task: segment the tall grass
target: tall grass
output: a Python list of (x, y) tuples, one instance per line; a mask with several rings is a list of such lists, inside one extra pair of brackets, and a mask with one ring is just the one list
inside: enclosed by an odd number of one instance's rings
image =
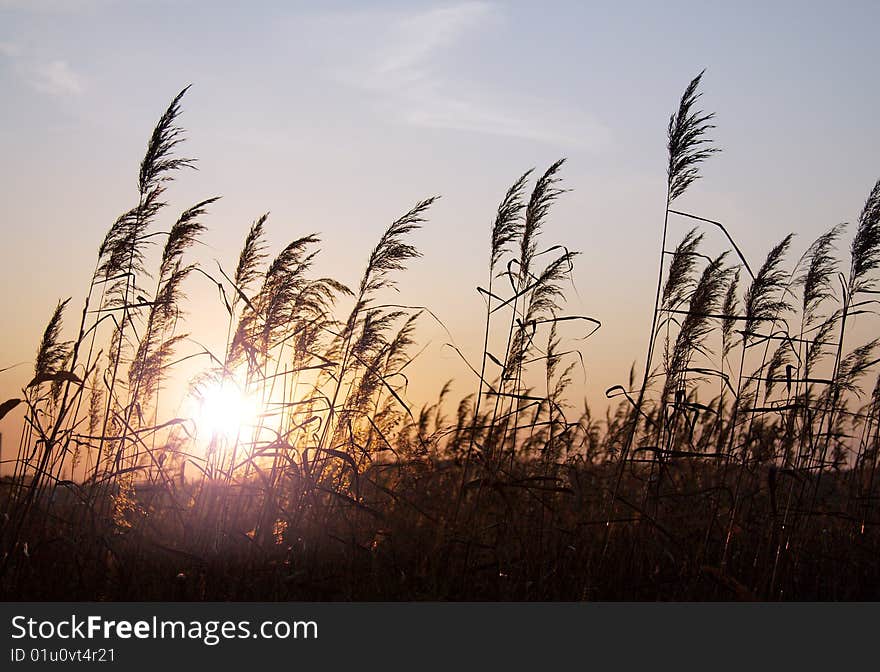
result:
[[(3, 527), (0, 592), (21, 599), (593, 599), (862, 599), (878, 597), (877, 459), (880, 446), (880, 377), (866, 402), (862, 391), (877, 362), (878, 339), (854, 344), (853, 323), (873, 321), (880, 251), (880, 182), (872, 188), (856, 223), (847, 266), (837, 253), (846, 226), (829, 228), (791, 265), (792, 235), (783, 238), (754, 272), (725, 224), (677, 208), (717, 150), (710, 140), (713, 116), (698, 109), (702, 72), (688, 84), (667, 127), (668, 170), (656, 288), (643, 369), (606, 393), (612, 401), (604, 419), (573, 403), (573, 386), (599, 319), (567, 312), (565, 294), (579, 253), (552, 238), (551, 213), (564, 194), (563, 160), (521, 175), (504, 194), (489, 227), (481, 347), (473, 361), (460, 351), (470, 373), (470, 392), (454, 402), (447, 383), (434, 401), (417, 408), (406, 394), (421, 321), (436, 318), (426, 309), (400, 306), (390, 297), (402, 273), (422, 255), (414, 243), (436, 199), (421, 200), (391, 221), (365, 259), (361, 280), (352, 289), (317, 272), (322, 246), (318, 233), (301, 234), (270, 256), (271, 219), (261, 214), (246, 231), (241, 251), (228, 267), (205, 269), (189, 259), (190, 248), (207, 234), (213, 196), (169, 217), (164, 189), (195, 160), (178, 156), (185, 136), (178, 123), (187, 89), (175, 96), (151, 135), (137, 175), (137, 204), (112, 223), (100, 247), (76, 328), (65, 341), (72, 298), (60, 301), (52, 312), (35, 355), (33, 378), (19, 396), (0, 404), (0, 417), (22, 404), (26, 412), (12, 474), (2, 480)], [(214, 283), (220, 301), (211, 309), (226, 315), (225, 346), (215, 353), (187, 338), (187, 287), (196, 278)], [(226, 400), (227, 429), (165, 413), (166, 384), (187, 358), (202, 363), (189, 388), (195, 405)], [(674, 247), (670, 242), (680, 219), (694, 225)], [(710, 257), (701, 250), (709, 242), (726, 249)]]

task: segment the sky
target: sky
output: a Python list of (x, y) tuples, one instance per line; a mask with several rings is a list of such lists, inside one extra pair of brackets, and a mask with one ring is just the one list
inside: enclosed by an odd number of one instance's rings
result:
[[(473, 381), (447, 343), (454, 341), (468, 356), (477, 357), (483, 304), (475, 286), (485, 284), (490, 225), (503, 192), (523, 171), (566, 157), (563, 194), (545, 226), (543, 242), (580, 250), (567, 312), (597, 317), (604, 326), (581, 346), (586, 366), (576, 380), (592, 404), (602, 410), (605, 389), (626, 380), (631, 363), (643, 358), (650, 324), (665, 193), (666, 123), (688, 81), (705, 67), (703, 107), (717, 114), (714, 136), (720, 148), (678, 207), (725, 223), (754, 267), (787, 232), (796, 231), (795, 254), (838, 221), (854, 221), (880, 172), (880, 88), (876, 87), (880, 3), (428, 2), (202, 2), (186, 0), (0, 0), (0, 325), (0, 376), (0, 398), (14, 397), (29, 378), (38, 340), (57, 299), (72, 297), (71, 328), (84, 296), (103, 234), (119, 214), (137, 203), (137, 170), (149, 133), (173, 95), (190, 83), (179, 123), (188, 130), (184, 155), (198, 157), (198, 170), (181, 175), (170, 188), (171, 214), (209, 196), (222, 195), (204, 222), (210, 227), (195, 255), (207, 267), (232, 267), (248, 225), (266, 211), (274, 250), (300, 235), (319, 231), (325, 244), (316, 269), (354, 286), (371, 247), (388, 224), (422, 198), (440, 194), (425, 226), (412, 240), (424, 253), (400, 279), (400, 303), (429, 306), (446, 327), (425, 319), (420, 337), (430, 345), (417, 364), (410, 396), (420, 401), (453, 376), (457, 397), (473, 391)], [(191, 331), (209, 340), (224, 312), (206, 282), (191, 279)], [(9, 445), (15, 441), (14, 414), (0, 424)], [(679, 239), (689, 227), (674, 221), (670, 235)], [(710, 231), (708, 246), (721, 244)]]

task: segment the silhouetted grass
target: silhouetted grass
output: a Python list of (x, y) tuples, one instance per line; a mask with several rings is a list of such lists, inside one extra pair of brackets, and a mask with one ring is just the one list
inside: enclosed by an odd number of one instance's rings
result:
[[(668, 169), (657, 283), (643, 370), (606, 392), (613, 401), (604, 419), (571, 405), (573, 372), (590, 353), (584, 341), (601, 325), (597, 317), (567, 314), (564, 292), (579, 253), (547, 238), (552, 207), (564, 194), (561, 159), (534, 178), (528, 170), (506, 192), (490, 225), (482, 352), (469, 366), (473, 393), (452, 401), (446, 384), (435, 402), (416, 407), (407, 399), (408, 368), (416, 354), (418, 321), (436, 318), (426, 309), (401, 307), (388, 299), (402, 272), (421, 255), (412, 239), (429, 217), (433, 197), (416, 203), (382, 232), (354, 289), (316, 273), (322, 244), (318, 234), (303, 235), (269, 256), (269, 215), (259, 216), (247, 232), (233, 271), (202, 268), (187, 259), (190, 247), (206, 234), (212, 197), (185, 210), (163, 230), (165, 183), (195, 161), (177, 156), (184, 134), (177, 124), (186, 88), (167, 107), (149, 141), (138, 175), (138, 204), (114, 221), (99, 249), (75, 338), (65, 341), (63, 321), (71, 300), (59, 301), (40, 340), (31, 381), (16, 398), (0, 403), (0, 417), (23, 403), (27, 410), (13, 472), (0, 483), (3, 516), (0, 591), (5, 598), (117, 600), (432, 599), (877, 599), (880, 576), (876, 473), (880, 433), (880, 378), (866, 404), (861, 387), (876, 365), (877, 340), (854, 344), (848, 330), (854, 319), (872, 319), (880, 254), (880, 183), (872, 189), (859, 217), (846, 268), (835, 252), (846, 227), (832, 227), (789, 268), (790, 234), (774, 247), (755, 273), (721, 222), (670, 207), (699, 179), (699, 166), (717, 151), (709, 137), (713, 115), (696, 110), (702, 74), (689, 83), (668, 126)], [(162, 417), (163, 382), (180, 359), (194, 357), (203, 364), (190, 389), (207, 404), (218, 393), (254, 411), (241, 427), (211, 433), (188, 417)], [(184, 315), (187, 283), (198, 272), (218, 288), (217, 310), (227, 313), (223, 351), (193, 350)], [(671, 250), (668, 238), (671, 217), (698, 224)], [(699, 250), (710, 237), (730, 248), (711, 258)]]

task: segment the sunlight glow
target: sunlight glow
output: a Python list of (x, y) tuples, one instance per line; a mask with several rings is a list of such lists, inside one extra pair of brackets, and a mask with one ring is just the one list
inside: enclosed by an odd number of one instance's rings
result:
[(233, 381), (227, 379), (222, 381), (214, 381), (198, 387), (193, 417), (199, 437), (208, 440), (216, 437), (231, 440), (244, 437), (257, 422), (259, 414), (258, 404), (256, 400), (243, 392)]

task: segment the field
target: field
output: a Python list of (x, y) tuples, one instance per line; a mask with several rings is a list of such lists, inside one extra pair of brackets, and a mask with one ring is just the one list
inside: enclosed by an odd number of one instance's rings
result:
[[(679, 211), (678, 199), (698, 181), (700, 166), (713, 157), (713, 114), (701, 111), (700, 74), (687, 86), (668, 123), (667, 207), (658, 212), (658, 274), (643, 366), (606, 392), (610, 410), (601, 418), (580, 404), (573, 373), (589, 355), (588, 336), (602, 325), (597, 318), (567, 313), (565, 294), (579, 254), (546, 234), (554, 203), (565, 196), (564, 161), (522, 174), (502, 197), (489, 229), (486, 276), (474, 280), (485, 303), (482, 356), (468, 363), (473, 392), (451, 400), (448, 385), (418, 407), (406, 397), (410, 364), (418, 354), (417, 324), (437, 318), (427, 309), (396, 305), (393, 289), (420, 253), (411, 238), (430, 216), (433, 197), (419, 202), (387, 227), (365, 259), (362, 279), (353, 288), (320, 274), (320, 237), (306, 234), (269, 256), (266, 215), (247, 229), (236, 265), (206, 269), (188, 260), (188, 250), (206, 234), (213, 197), (172, 216), (164, 199), (169, 180), (182, 178), (195, 160), (185, 157), (180, 116), (187, 89), (173, 99), (151, 134), (138, 174), (139, 201), (109, 226), (77, 309), (67, 300), (56, 305), (37, 348), (32, 380), (17, 397), (0, 403), (0, 417), (24, 408), (22, 433), (0, 487), (2, 554), (0, 596), (6, 600), (869, 600), (880, 599), (880, 489), (875, 478), (880, 442), (880, 382), (876, 370), (880, 340), (860, 337), (875, 332), (880, 256), (880, 181), (869, 192), (855, 224), (835, 226), (798, 252), (791, 234), (773, 245), (764, 260), (747, 260), (726, 228), (709, 214)], [(211, 279), (227, 320), (225, 349), (193, 352), (186, 325), (208, 307), (186, 306), (186, 284), (196, 273)], [(198, 409), (193, 418), (166, 415), (161, 398), (180, 361), (195, 359), (202, 369), (188, 384)], [(695, 226), (680, 242), (667, 237), (673, 218)], [(728, 248), (718, 256), (703, 252), (709, 237)]]

